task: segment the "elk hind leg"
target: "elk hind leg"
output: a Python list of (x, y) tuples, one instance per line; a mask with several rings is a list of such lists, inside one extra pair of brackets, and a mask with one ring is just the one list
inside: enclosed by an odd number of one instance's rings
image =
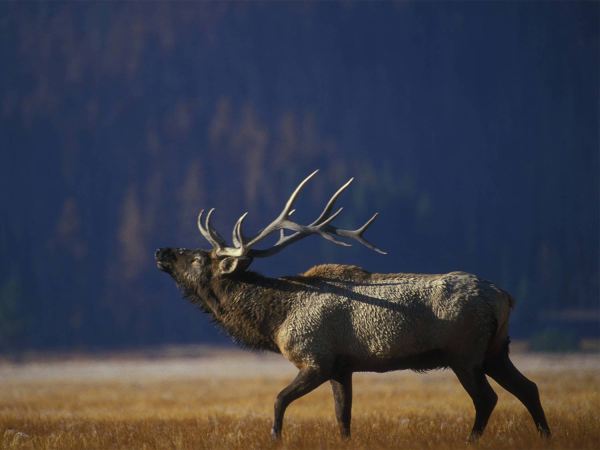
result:
[(528, 410), (540, 434), (544, 437), (550, 437), (551, 433), (541, 403), (538, 389), (536, 384), (524, 376), (513, 364), (508, 355), (508, 344), (500, 355), (487, 359), (485, 369), (486, 373), (495, 380), (498, 384), (518, 398)]
[(334, 399), (336, 417), (341, 436), (346, 439), (350, 437), (352, 398), (352, 372), (346, 372), (334, 375), (330, 381), (332, 387)]
[(274, 421), (271, 434), (274, 439), (279, 439), (281, 435), (284, 413), (289, 404), (295, 400), (307, 394), (319, 386), (329, 378), (327, 374), (319, 368), (313, 367), (307, 367), (300, 370), (295, 379), (285, 388), (277, 396), (274, 407)]
[(481, 367), (476, 367), (466, 368), (452, 367), (461, 384), (470, 396), (473, 402), (475, 409), (475, 418), (473, 427), (469, 437), (469, 442), (474, 442), (481, 436), (486, 426), (490, 416), (497, 402), (497, 396), (489, 384)]

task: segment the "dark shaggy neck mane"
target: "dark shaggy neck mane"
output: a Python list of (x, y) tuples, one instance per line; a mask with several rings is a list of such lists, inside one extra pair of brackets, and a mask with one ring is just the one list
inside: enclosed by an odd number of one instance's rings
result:
[(212, 315), (214, 319), (238, 344), (248, 348), (280, 352), (274, 340), (275, 333), (287, 315), (294, 290), (290, 284), (293, 280), (268, 278), (253, 272), (241, 272), (243, 273), (214, 278), (199, 299), (197, 295), (188, 296), (195, 303), (200, 303), (201, 307)]

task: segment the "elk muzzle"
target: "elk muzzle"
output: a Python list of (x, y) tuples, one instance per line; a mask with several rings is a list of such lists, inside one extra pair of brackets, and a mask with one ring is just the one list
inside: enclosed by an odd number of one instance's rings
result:
[(160, 270), (167, 272), (171, 271), (173, 263), (175, 262), (176, 258), (175, 252), (170, 248), (160, 248), (155, 251), (155, 258), (157, 266)]

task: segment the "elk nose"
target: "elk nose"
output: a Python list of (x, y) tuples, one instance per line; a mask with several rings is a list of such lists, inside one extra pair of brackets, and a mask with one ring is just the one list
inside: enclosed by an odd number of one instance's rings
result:
[(172, 253), (171, 249), (167, 248), (158, 248), (155, 252), (155, 259), (157, 260), (161, 260), (168, 259), (169, 256), (173, 256)]

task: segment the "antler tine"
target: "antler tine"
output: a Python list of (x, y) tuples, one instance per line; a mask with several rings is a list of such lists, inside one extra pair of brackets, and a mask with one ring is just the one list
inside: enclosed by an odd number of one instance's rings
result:
[(328, 231), (324, 231), (325, 228), (332, 227), (328, 224), (342, 212), (343, 208), (339, 208), (334, 214), (317, 226), (304, 226), (288, 220), (281, 224), (287, 229), (295, 231), (292, 235), (286, 236), (283, 233), (283, 229), (280, 230), (280, 235), (279, 239), (274, 246), (267, 249), (250, 249), (247, 254), (252, 257), (267, 257), (277, 253), (289, 245), (311, 234), (317, 234), (329, 241), (338, 245), (347, 247), (351, 246), (351, 244), (338, 240)]
[(280, 214), (278, 218), (284, 218), (288, 217), (291, 213), (290, 212), (295, 201), (300, 192), (309, 180), (315, 176), (319, 171), (319, 169), (316, 169), (303, 180), (296, 188), (290, 196), (284, 208)]
[(215, 241), (211, 235), (203, 225), (202, 222), (202, 217), (204, 212), (203, 208), (199, 213), (197, 219), (197, 225), (200, 232), (207, 241), (211, 244), (213, 248), (219, 248), (219, 244), (216, 240)]
[(287, 219), (299, 193), (310, 179), (318, 173), (318, 168), (305, 178), (295, 189), (290, 196), (283, 209), (276, 219), (268, 225), (246, 244), (246, 247), (251, 247), (263, 239), (272, 232), (280, 228), (282, 222)]
[(380, 214), (377, 212), (375, 212), (371, 218), (364, 224), (356, 230), (355, 230), (358, 234), (362, 236), (362, 235), (366, 230), (374, 221), (378, 216)]
[(211, 217), (215, 210), (215, 208), (211, 208), (207, 214), (205, 222), (205, 228), (207, 232), (215, 243), (217, 244), (215, 247), (219, 249), (227, 245), (225, 241), (221, 236), (212, 226), (210, 222)]
[[(330, 213), (334, 206), (335, 202), (342, 192), (347, 189), (349, 185), (353, 182), (354, 178), (355, 177), (351, 177), (348, 181), (341, 186), (332, 196), (327, 203), (325, 207), (321, 213), (309, 226), (315, 226), (325, 224), (325, 222), (321, 223), (324, 218), (329, 218), (326, 223), (332, 222), (330, 221), (341, 212), (341, 209), (335, 213), (333, 217), (329, 216)], [(277, 244), (281, 243), (286, 238), (285, 233), (283, 229), (280, 229), (280, 236)], [(328, 236), (327, 237), (322, 235), (325, 238), (340, 245), (344, 245), (345, 244), (349, 246), (349, 244), (344, 243)], [(295, 208), (288, 213), (288, 217), (294, 213)], [(314, 175), (318, 171), (314, 171), (310, 176)]]
[[(333, 206), (338, 198), (350, 185), (354, 181), (354, 177), (352, 177), (341, 186), (331, 197), (320, 215), (308, 227), (317, 227), (320, 229), (328, 224), (340, 214), (344, 208), (341, 208), (332, 215), (330, 215)], [(293, 235), (287, 236), (285, 234), (285, 230), (282, 228), (279, 232), (279, 239), (275, 245), (279, 246), (284, 244), (288, 245), (297, 240), (301, 239), (300, 231), (296, 231)], [(335, 244), (345, 247), (352, 247), (347, 242), (339, 241), (329, 234), (323, 232), (317, 233), (322, 237)], [(292, 215), (297, 210), (293, 209), (289, 212), (288, 217)], [(309, 230), (305, 228), (303, 232), (308, 232)], [(314, 175), (314, 171), (310, 176)]]
[(363, 237), (363, 234), (366, 230), (373, 222), (377, 217), (380, 213), (375, 213), (368, 221), (356, 230), (352, 230), (338, 229), (330, 225), (326, 231), (340, 236), (354, 239), (366, 247), (381, 254), (386, 255), (387, 253), (374, 245), (368, 241)]
[(354, 181), (354, 177), (352, 177), (336, 191), (329, 200), (324, 209), (320, 215), (316, 220), (311, 223), (311, 226), (319, 224), (322, 219), (327, 217), (333, 208), (334, 204), (337, 199), (345, 189), (347, 189), (349, 185)]
[(331, 242), (341, 246), (348, 247), (352, 246), (349, 243), (335, 239), (333, 235), (328, 232), (327, 229), (330, 225), (329, 225), (342, 211), (344, 207), (340, 207), (337, 211), (324, 221), (316, 227), (317, 232), (320, 236)]
[[(348, 181), (341, 186), (332, 196), (321, 213), (308, 227), (318, 226), (321, 227), (329, 223), (341, 212), (343, 208), (341, 208), (334, 214), (330, 217), (330, 213), (337, 199), (341, 194), (353, 181), (355, 177), (351, 177)], [(284, 229), (280, 229), (280, 235), (276, 245), (280, 245), (293, 237), (299, 238), (297, 231), (294, 235), (286, 237)], [(325, 233), (318, 233), (323, 237), (328, 240), (342, 246), (351, 246), (350, 244), (340, 241)], [(291, 210), (288, 215), (288, 217), (292, 215), (295, 210)], [(322, 220), (326, 218), (325, 222)]]
[(306, 235), (313, 234), (318, 234), (322, 237), (340, 246), (351, 246), (351, 244), (336, 239), (330, 234), (324, 230), (329, 224), (332, 221), (342, 212), (343, 208), (339, 208), (337, 211), (320, 224), (315, 226), (310, 225), (306, 226), (302, 225), (286, 220), (281, 223), (281, 226), (285, 228), (297, 232), (287, 237), (281, 237), (276, 244), (280, 246), (284, 244), (286, 245), (300, 239)]
[(202, 221), (202, 217), (204, 213), (204, 209), (201, 209), (197, 217), (197, 226), (199, 230), (204, 237), (208, 239), (206, 236), (207, 234), (204, 229), (203, 226)]
[[(344, 208), (340, 207), (336, 212), (332, 214), (323, 221), (320, 223), (314, 226), (315, 228), (320, 230), (327, 226), (342, 212)], [(309, 225), (310, 228), (314, 227), (311, 225)]]
[[(285, 230), (284, 229), (280, 229), (279, 240), (278, 238), (277, 244), (286, 238), (285, 234)], [(297, 210), (293, 209), (288, 213), (288, 217), (289, 217)]]
[(235, 247), (244, 248), (244, 242), (243, 235), (241, 229), (242, 223), (245, 218), (248, 214), (248, 212), (244, 212), (246, 213), (242, 214), (235, 224), (233, 229), (232, 238), (233, 243)]

